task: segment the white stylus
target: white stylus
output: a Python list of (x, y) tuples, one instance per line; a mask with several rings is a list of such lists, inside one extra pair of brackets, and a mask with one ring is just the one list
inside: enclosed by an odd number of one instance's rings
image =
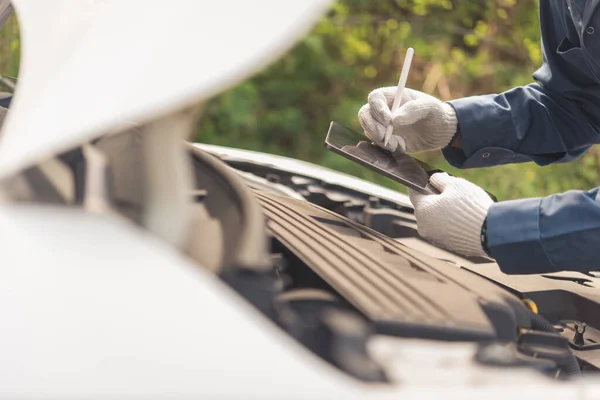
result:
[[(404, 62), (392, 107), (391, 111), (393, 115), (401, 106), (403, 93), (405, 88), (414, 53), (414, 48), (408, 48), (404, 61)], [(391, 138), (393, 130), (393, 126), (391, 121), (386, 130), (384, 141), (384, 145), (387, 147), (390, 138)]]

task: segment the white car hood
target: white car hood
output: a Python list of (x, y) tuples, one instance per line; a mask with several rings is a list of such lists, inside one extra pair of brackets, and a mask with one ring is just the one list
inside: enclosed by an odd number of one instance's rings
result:
[(408, 196), (404, 194), (358, 178), (356, 177), (296, 159), (265, 153), (227, 147), (196, 143), (195, 146), (201, 149), (211, 153), (233, 159), (271, 166), (277, 169), (291, 173), (301, 175), (320, 180), (327, 183), (338, 185), (354, 190), (366, 193), (398, 204), (405, 207), (412, 208), (412, 205)]
[(328, 6), (330, 0), (279, 1), (275, 0), (199, 0), (174, 0), (168, 3), (139, 0), (59, 0), (55, 1), (13, 0), (21, 28), (22, 54), (18, 88), (2, 130), (0, 144), (0, 179), (109, 131), (159, 118), (187, 106), (209, 98), (248, 77), (277, 58), (301, 38)]

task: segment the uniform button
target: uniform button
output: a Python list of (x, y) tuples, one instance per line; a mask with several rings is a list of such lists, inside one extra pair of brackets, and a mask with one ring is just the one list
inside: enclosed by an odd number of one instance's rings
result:
[(487, 152), (482, 154), (482, 158), (487, 158), (491, 155), (489, 154), (491, 153)]
[(586, 30), (586, 33), (590, 35), (594, 34), (595, 32), (595, 28), (592, 26), (588, 26)]

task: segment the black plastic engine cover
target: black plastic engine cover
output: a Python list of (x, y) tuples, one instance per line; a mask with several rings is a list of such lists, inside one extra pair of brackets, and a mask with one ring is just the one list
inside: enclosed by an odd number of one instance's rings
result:
[(307, 202), (265, 193), (256, 192), (265, 214), (269, 231), (297, 257), (367, 318), (371, 321), (378, 333), (407, 337), (415, 337), (448, 340), (486, 341), (494, 339), (513, 340), (517, 337), (518, 327), (530, 327), (527, 311), (519, 299), (507, 291), (480, 277), (447, 263), (413, 250), (386, 236), (345, 218)]

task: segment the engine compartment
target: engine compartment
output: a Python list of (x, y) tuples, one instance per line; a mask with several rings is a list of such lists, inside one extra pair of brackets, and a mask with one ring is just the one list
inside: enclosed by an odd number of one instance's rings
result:
[[(410, 205), (389, 196), (378, 196), (350, 185), (325, 182), (317, 176), (286, 170), (271, 164), (229, 158), (188, 146), (195, 187), (189, 194), (192, 211), (185, 253), (200, 267), (209, 271), (224, 282), (274, 324), (320, 359), (352, 377), (365, 382), (392, 382), (394, 378), (389, 368), (374, 355), (371, 344), (382, 339), (427, 341), (441, 348), (451, 347), (451, 343), (468, 344), (473, 348), (469, 361), (473, 366), (520, 367), (538, 371), (554, 379), (565, 379), (597, 371), (600, 365), (599, 299), (596, 272), (585, 274), (563, 273), (538, 276), (506, 276), (488, 259), (466, 259), (431, 245), (419, 237)], [(110, 189), (106, 200), (116, 212), (136, 224), (144, 207), (137, 197), (144, 185), (132, 187), (122, 170), (135, 171), (135, 131), (94, 144), (96, 149), (106, 155), (109, 168), (102, 169)], [(55, 192), (57, 179), (41, 181), (38, 175), (54, 177), (52, 171), (33, 168), (23, 175), (24, 182), (32, 191), (26, 198), (81, 206), (83, 193), (90, 189), (86, 171), (95, 168), (85, 155), (78, 150), (59, 158), (73, 174), (72, 199), (68, 202)], [(122, 151), (124, 139), (130, 144), (128, 151)], [(117, 140), (120, 146), (110, 146), (112, 140)]]
[[(271, 267), (259, 272), (233, 266), (218, 272), (223, 279), (279, 326), (321, 358), (358, 379), (379, 382), (388, 380), (385, 370), (369, 355), (368, 344), (373, 337), (382, 336), (476, 343), (480, 347), (472, 362), (486, 365), (535, 368), (554, 378), (566, 378), (598, 369), (600, 352), (595, 346), (598, 323), (585, 310), (592, 312), (600, 303), (589, 291), (586, 295), (566, 288), (574, 282), (559, 277), (534, 276), (524, 277), (538, 285), (535, 291), (518, 284), (524, 276), (494, 278), (494, 263), (486, 259), (466, 259), (433, 246), (419, 238), (411, 208), (403, 204), (321, 181), (317, 178), (279, 169), (275, 166), (216, 155), (238, 172), (259, 204), (265, 219), (270, 246)], [(565, 285), (563, 296), (582, 299), (567, 312), (559, 297), (545, 293), (554, 290), (552, 285)], [(591, 272), (585, 285), (597, 279)], [(531, 310), (537, 305), (538, 313)]]

